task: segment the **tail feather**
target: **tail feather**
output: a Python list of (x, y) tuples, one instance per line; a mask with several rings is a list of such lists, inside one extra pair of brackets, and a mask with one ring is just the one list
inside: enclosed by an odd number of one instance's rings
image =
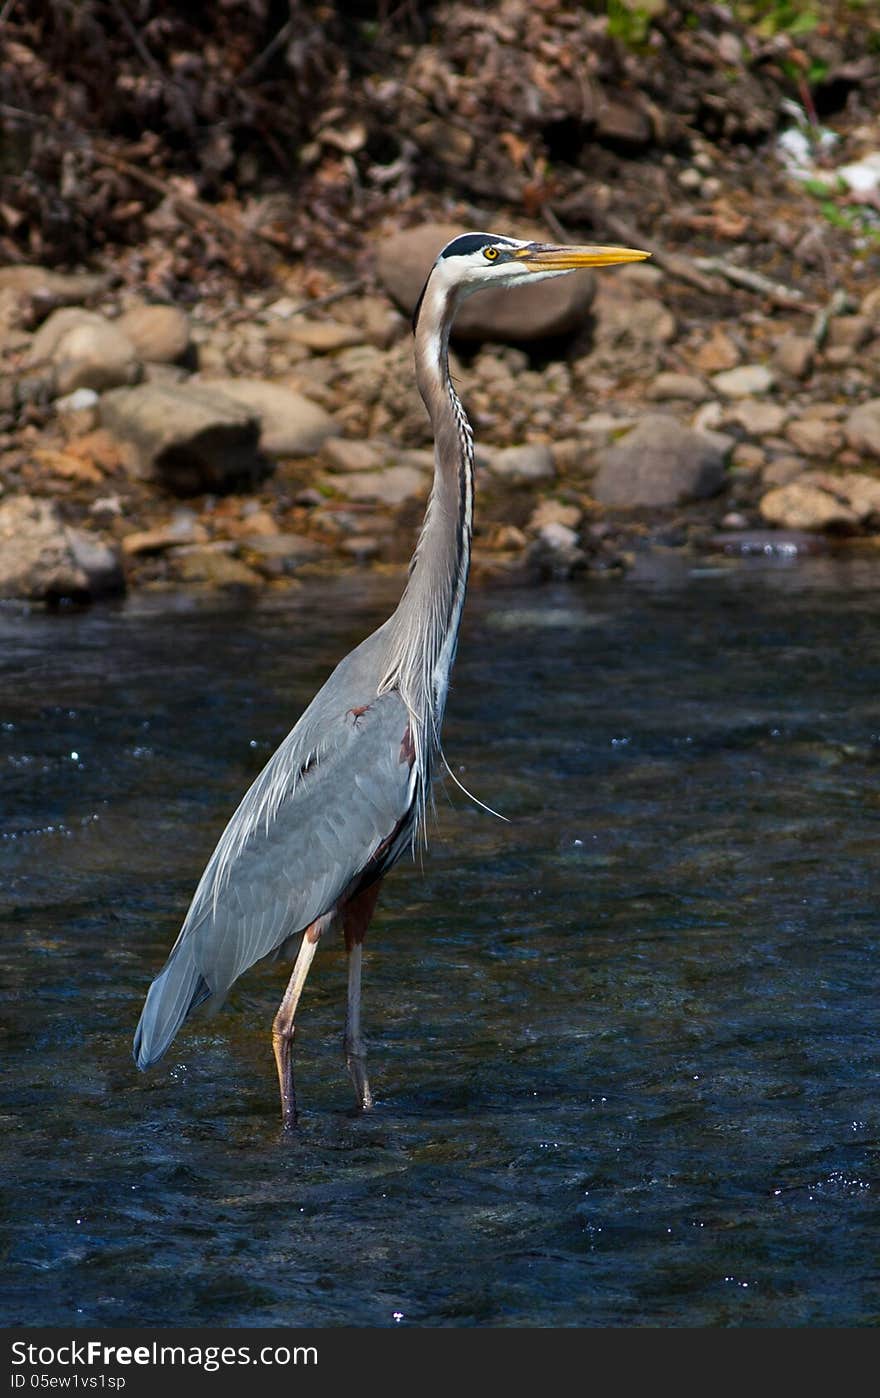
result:
[(184, 943), (175, 948), (164, 968), (150, 986), (134, 1038), (133, 1050), (137, 1068), (146, 1069), (162, 1057), (189, 1013), (211, 995), (211, 990), (195, 963), (191, 952)]

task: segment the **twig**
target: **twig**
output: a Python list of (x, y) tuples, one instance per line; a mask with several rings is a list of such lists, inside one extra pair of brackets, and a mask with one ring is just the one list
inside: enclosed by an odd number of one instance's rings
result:
[(207, 222), (224, 234), (245, 245), (257, 238), (288, 254), (292, 251), (288, 240), (282, 236), (260, 228), (250, 228), (228, 215), (223, 215), (196, 197), (179, 192), (166, 181), (119, 156), (103, 144), (93, 143), (92, 149), (98, 158), (147, 187), (169, 199), (183, 216), (194, 222), (201, 221)]
[(765, 297), (775, 304), (788, 309), (810, 310), (815, 308), (805, 301), (804, 294), (796, 288), (787, 287), (749, 269), (739, 267), (722, 259), (713, 257), (694, 259), (694, 264), (699, 270), (710, 274), (715, 273), (734, 285), (743, 287)]
[(262, 51), (237, 77), (236, 84), (241, 86), (251, 81), (274, 55), (282, 44), (286, 43), (292, 32), (293, 27), (292, 20), (289, 19), (273, 37)]
[(817, 348), (821, 348), (827, 335), (829, 322), (833, 317), (852, 310), (854, 305), (848, 293), (842, 289), (838, 289), (833, 293), (826, 306), (818, 310), (814, 318), (811, 330), (811, 336)]
[(690, 284), (711, 295), (720, 295), (724, 289), (722, 282), (701, 272), (691, 259), (669, 252), (652, 240), (643, 236), (626, 221), (615, 214), (607, 213), (604, 217), (604, 223), (609, 232), (627, 246), (640, 248), (650, 253), (655, 263), (675, 278)]
[(320, 297), (297, 306), (289, 313), (290, 318), (296, 315), (307, 313), (313, 310), (330, 305), (352, 294), (359, 294), (364, 288), (365, 284), (362, 279), (346, 283), (332, 292)]

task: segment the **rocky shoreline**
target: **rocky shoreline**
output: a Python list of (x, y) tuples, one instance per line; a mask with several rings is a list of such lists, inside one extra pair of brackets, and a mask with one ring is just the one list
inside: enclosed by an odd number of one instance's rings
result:
[[(286, 286), (182, 306), (146, 299), (107, 275), (65, 274), (26, 265), (0, 268), (0, 352), (5, 373), (0, 391), (0, 597), (83, 600), (139, 587), (278, 588), (314, 573), (403, 564), (414, 545), (432, 474), (430, 426), (414, 385), (408, 319), (427, 266), (458, 225), (430, 222), (388, 236), (379, 246), (373, 286), (351, 291), (328, 271), (311, 299), (294, 273)], [(452, 369), (476, 431), (478, 504), (475, 574), (566, 577), (583, 570), (623, 574), (635, 550), (652, 545), (736, 552), (812, 549), (818, 539), (880, 543), (880, 289), (838, 293), (820, 314), (743, 312), (734, 299), (713, 319), (693, 315), (693, 292), (659, 265), (649, 263), (563, 279), (529, 305), (538, 286), (491, 304), (491, 294), (470, 301), (454, 344)]]

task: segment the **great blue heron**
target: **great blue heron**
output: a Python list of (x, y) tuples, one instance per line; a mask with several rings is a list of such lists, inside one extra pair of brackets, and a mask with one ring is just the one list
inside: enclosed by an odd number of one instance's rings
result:
[(344, 1051), (360, 1108), (372, 1107), (360, 1018), (362, 947), (384, 876), (414, 841), (424, 818), (467, 585), (472, 527), (474, 461), (472, 432), (448, 371), (448, 341), (454, 316), (464, 298), (483, 288), (537, 282), (578, 268), (639, 261), (649, 254), (620, 247), (555, 246), (473, 231), (455, 238), (442, 249), (428, 276), (413, 318), (416, 379), (436, 435), (434, 481), (405, 589), (394, 615), (341, 661), (245, 795), (207, 864), (174, 947), (148, 993), (134, 1040), (136, 1065), (143, 1070), (160, 1059), (191, 1010), (210, 997), (221, 1001), (235, 980), (258, 960), (292, 954), (297, 936), (301, 938), (290, 980), (273, 1023), (272, 1035), (285, 1129), (297, 1121), (292, 1054), (295, 1011), (321, 935), (341, 920), (349, 961)]

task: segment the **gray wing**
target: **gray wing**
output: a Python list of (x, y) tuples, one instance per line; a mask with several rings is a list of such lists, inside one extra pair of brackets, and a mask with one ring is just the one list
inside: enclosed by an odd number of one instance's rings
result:
[(210, 995), (221, 996), (248, 967), (278, 949), (287, 938), (333, 908), (352, 881), (389, 842), (415, 805), (418, 778), (408, 737), (408, 712), (395, 690), (366, 700), (365, 706), (339, 707), (329, 713), (334, 687), (328, 683), (278, 749), (237, 808), (208, 863), (168, 962), (150, 989), (135, 1039), (135, 1057), (142, 1068), (161, 1056), (191, 1008)]

